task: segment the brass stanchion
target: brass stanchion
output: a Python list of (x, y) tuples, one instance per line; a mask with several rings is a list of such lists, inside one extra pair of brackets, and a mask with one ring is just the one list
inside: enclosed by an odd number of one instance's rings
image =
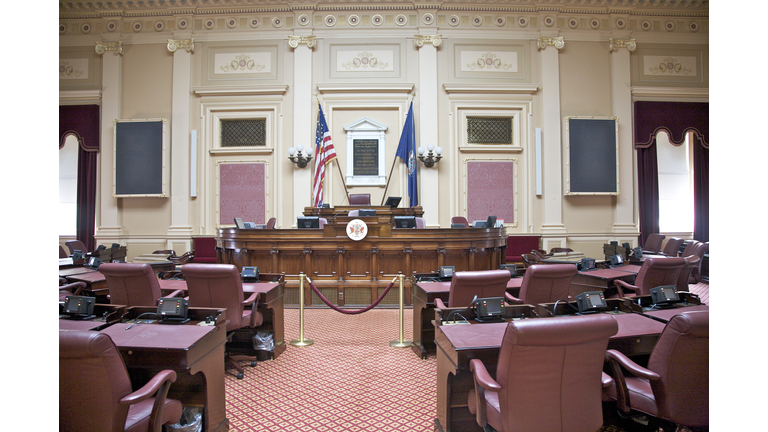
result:
[(396, 347), (400, 348), (412, 346), (412, 342), (404, 339), (404, 291), (403, 280), (404, 276), (402, 273), (398, 275), (400, 287), (399, 285), (399, 340), (391, 341), (389, 345), (392, 347)]
[(302, 272), (300, 275), (300, 291), (299, 295), (300, 301), (299, 334), (299, 339), (290, 340), (290, 344), (294, 346), (308, 346), (314, 343), (312, 340), (306, 339), (304, 337), (304, 278), (309, 278)]

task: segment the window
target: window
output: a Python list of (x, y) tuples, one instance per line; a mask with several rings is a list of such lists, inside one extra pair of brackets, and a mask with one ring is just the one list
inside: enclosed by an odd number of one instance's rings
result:
[(692, 167), (692, 155), (690, 144), (692, 137), (690, 132), (686, 134), (684, 143), (679, 146), (671, 144), (667, 133), (661, 132), (657, 134), (657, 153), (659, 196), (659, 228), (661, 232), (670, 233), (684, 233), (693, 232), (694, 222), (694, 213)]
[(77, 224), (77, 181), (79, 144), (77, 138), (73, 135), (68, 135), (65, 141), (65, 145), (59, 150), (59, 211), (56, 219), (58, 222), (58, 234), (64, 236), (75, 236)]

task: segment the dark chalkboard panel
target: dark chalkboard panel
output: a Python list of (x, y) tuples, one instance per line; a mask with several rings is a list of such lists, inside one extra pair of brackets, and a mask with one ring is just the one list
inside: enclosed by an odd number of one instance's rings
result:
[(618, 155), (617, 118), (599, 118), (591, 117), (587, 118), (569, 117), (566, 124), (566, 137), (567, 141), (565, 158), (566, 164), (566, 195), (597, 195), (601, 194), (610, 195), (618, 195)]
[(166, 119), (147, 119), (145, 120), (116, 120), (114, 132), (114, 187), (113, 194), (117, 197), (166, 197), (169, 172), (165, 169), (168, 161), (166, 138)]

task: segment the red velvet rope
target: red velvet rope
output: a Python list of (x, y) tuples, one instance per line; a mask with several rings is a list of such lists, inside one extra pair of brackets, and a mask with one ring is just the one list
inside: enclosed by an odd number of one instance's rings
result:
[(310, 286), (320, 298), (326, 304), (333, 309), (339, 312), (347, 314), (356, 314), (365, 312), (369, 310), (378, 305), (394, 284), (393, 280), (386, 288), (382, 294), (370, 305), (362, 309), (356, 310), (350, 310), (342, 309), (334, 305), (329, 301), (323, 295), (313, 283), (309, 282)]

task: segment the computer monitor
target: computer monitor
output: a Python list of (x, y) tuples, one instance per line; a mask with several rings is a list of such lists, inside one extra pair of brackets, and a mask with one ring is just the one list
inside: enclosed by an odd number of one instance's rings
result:
[(362, 217), (365, 216), (376, 216), (376, 210), (374, 209), (359, 209), (358, 214), (358, 216)]
[(403, 197), (388, 197), (384, 205), (389, 207), (394, 208), (398, 207), (399, 204), (402, 198)]
[(237, 229), (244, 229), (245, 227), (244, 223), (242, 219), (243, 218), (236, 218), (238, 217), (234, 218), (234, 221)]
[(297, 228), (319, 228), (319, 217), (315, 216), (309, 216), (305, 217), (297, 217)]
[(482, 220), (475, 220), (474, 222), (473, 220), (472, 227), (475, 228), (485, 228), (486, 226), (486, 221)]
[(488, 216), (488, 218), (486, 224), (486, 228), (494, 228), (496, 223), (496, 216)]
[(395, 224), (395, 228), (416, 228), (416, 220), (415, 216), (394, 216)]

